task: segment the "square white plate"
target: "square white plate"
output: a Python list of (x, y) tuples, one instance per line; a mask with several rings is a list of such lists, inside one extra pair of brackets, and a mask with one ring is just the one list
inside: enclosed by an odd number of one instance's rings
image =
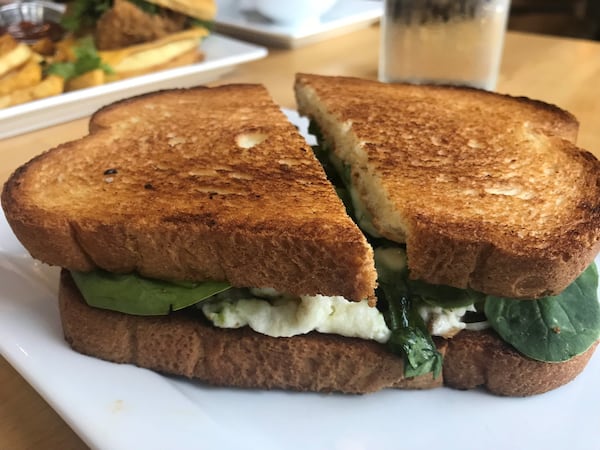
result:
[(237, 0), (220, 0), (216, 21), (216, 30), (222, 33), (238, 37), (247, 40), (274, 47), (295, 48), (347, 33), (365, 27), (378, 21), (383, 13), (383, 2), (366, 0), (339, 0), (318, 22), (304, 25), (283, 25), (274, 23), (260, 14), (251, 7), (244, 6), (244, 2)]
[(557, 390), (531, 398), (499, 398), (477, 390), (465, 392), (443, 388), (427, 391), (385, 391), (362, 396), (327, 395), (210, 388), (184, 379), (164, 376), (128, 365), (119, 365), (84, 356), (72, 351), (63, 340), (56, 298), (58, 271), (33, 261), (15, 239), (2, 213), (0, 220), (0, 352), (62, 417), (90, 447), (106, 449), (252, 449), (269, 450), (346, 449), (350, 450), (443, 449), (465, 450), (496, 449), (553, 449), (588, 450), (598, 449), (600, 416), (600, 354), (596, 353), (586, 369), (576, 380)]
[(142, 94), (152, 91), (171, 88), (182, 88), (204, 84), (214, 80), (233, 69), (237, 65), (265, 57), (268, 50), (259, 46), (216, 34), (212, 34), (203, 41), (201, 48), (205, 55), (204, 61), (189, 65), (148, 74), (95, 87), (78, 90), (0, 110), (0, 139), (24, 133), (86, 116), (105, 105), (124, 98)]
[[(362, 396), (242, 390), (208, 387), (182, 378), (163, 376), (138, 367), (110, 363), (76, 353), (63, 340), (57, 304), (58, 270), (33, 261), (13, 235), (4, 216), (0, 213), (0, 352), (62, 417), (90, 447), (105, 449), (213, 449), (308, 450), (312, 449), (355, 450), (439, 449), (456, 450), (506, 449), (541, 450), (555, 449), (598, 450), (600, 439), (600, 352), (596, 352), (585, 371), (572, 382), (552, 392), (529, 398), (497, 398), (480, 390), (459, 391), (443, 388), (425, 391), (406, 391), (388, 390)], [(288, 112), (294, 122), (306, 133), (306, 121)]]

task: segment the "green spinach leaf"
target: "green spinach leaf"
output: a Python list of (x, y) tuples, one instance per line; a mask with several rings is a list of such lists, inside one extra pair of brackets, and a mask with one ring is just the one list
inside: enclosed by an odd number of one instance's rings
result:
[(142, 0), (128, 0), (135, 5), (141, 10), (148, 14), (152, 15), (156, 15), (157, 14), (161, 11), (161, 7), (155, 4), (147, 2), (148, 1)]
[(91, 306), (136, 315), (165, 315), (173, 311), (185, 308), (208, 298), (231, 287), (227, 282), (208, 281), (195, 283), (185, 282), (171, 282), (146, 278), (133, 274), (115, 274), (103, 271), (96, 271), (87, 273), (72, 271), (72, 277), (87, 303)]
[(401, 292), (398, 284), (390, 285), (380, 282), (381, 290), (386, 301), (389, 309), (385, 315), (387, 324), (391, 331), (390, 338), (386, 344), (391, 351), (403, 356), (405, 376), (412, 377), (432, 373), (435, 379), (440, 375), (443, 363), (442, 355), (438, 352), (425, 324), (414, 307), (407, 293)]
[(432, 306), (440, 306), (444, 308), (455, 308), (467, 306), (483, 301), (485, 299), (485, 295), (470, 289), (462, 289), (444, 285), (433, 285), (420, 280), (408, 280), (410, 291), (426, 304)]
[(213, 32), (215, 28), (215, 21), (213, 20), (208, 20), (196, 18), (190, 18), (190, 25), (194, 27), (199, 27), (204, 28), (210, 32)]
[(375, 252), (375, 260), (379, 283), (378, 298), (384, 301), (387, 306), (387, 310), (384, 314), (388, 327), (391, 331), (391, 335), (387, 345), (391, 351), (402, 356), (404, 363), (404, 372), (407, 377), (412, 377), (432, 373), (435, 378), (441, 373), (443, 362), (442, 356), (438, 351), (429, 333), (412, 300), (410, 291), (406, 282), (407, 278), (406, 266), (402, 263), (403, 253), (402, 249), (387, 249)]
[(485, 304), (485, 314), (492, 327), (503, 339), (525, 355), (533, 359), (548, 362), (562, 362), (586, 351), (600, 336), (600, 304), (597, 297), (598, 275), (596, 266), (592, 263), (561, 295), (532, 300), (521, 300), (493, 297), (487, 297)]

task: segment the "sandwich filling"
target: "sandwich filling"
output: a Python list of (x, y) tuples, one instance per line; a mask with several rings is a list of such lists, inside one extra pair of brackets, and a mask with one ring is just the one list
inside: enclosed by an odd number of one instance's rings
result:
[(314, 331), (372, 340), (382, 343), (388, 342), (391, 333), (381, 313), (375, 308), (371, 308), (366, 300), (359, 302), (350, 301), (340, 296), (298, 296), (281, 293), (269, 288), (235, 288), (225, 282), (170, 282), (146, 278), (133, 274), (116, 274), (100, 271), (86, 273), (71, 271), (72, 276), (84, 299), (90, 306), (135, 315), (151, 316), (168, 314), (174, 311), (190, 308), (198, 308), (213, 325), (222, 328), (237, 328), (248, 326), (256, 332), (273, 337), (289, 337)]
[[(313, 149), (346, 207), (349, 214), (363, 231), (374, 249), (376, 267), (378, 274), (378, 307), (383, 313), (391, 333), (388, 346), (403, 356), (406, 376), (420, 375), (431, 372), (436, 376), (441, 369), (442, 359), (431, 338), (431, 334), (438, 334), (434, 318), (446, 315), (449, 310), (461, 314), (460, 320), (464, 328), (479, 329), (488, 326), (492, 327), (501, 338), (527, 357), (544, 362), (564, 362), (586, 351), (600, 336), (600, 304), (597, 297), (598, 275), (596, 267), (593, 263), (567, 288), (560, 295), (532, 300), (520, 300), (490, 296), (471, 290), (430, 284), (410, 277), (406, 261), (405, 245), (381, 237), (373, 223), (372, 217), (353, 184), (352, 167), (329, 149), (315, 124), (311, 122), (309, 131), (316, 136), (319, 143)], [(444, 338), (452, 337), (453, 333), (444, 333)]]
[(428, 284), (410, 277), (404, 245), (382, 238), (372, 223), (371, 216), (351, 182), (351, 167), (322, 145), (314, 149), (349, 213), (365, 233), (374, 249), (378, 280), (378, 307), (369, 307), (367, 301), (352, 302), (340, 297), (290, 295), (267, 289), (232, 287), (228, 282), (170, 282), (146, 279), (135, 274), (117, 275), (104, 272), (71, 273), (85, 300), (90, 306), (138, 315), (164, 315), (187, 308), (198, 310), (216, 327), (229, 328), (249, 327), (259, 333), (274, 337), (289, 337), (314, 331), (377, 341), (404, 360), (405, 376), (410, 377), (432, 373), (435, 378), (441, 373), (443, 361), (432, 336), (450, 338), (464, 329), (478, 330), (487, 327), (492, 327), (502, 339), (527, 357), (544, 362), (562, 362), (586, 351), (600, 336), (600, 305), (597, 298), (598, 273), (594, 263), (560, 295), (534, 300), (520, 300), (492, 297), (472, 290)]

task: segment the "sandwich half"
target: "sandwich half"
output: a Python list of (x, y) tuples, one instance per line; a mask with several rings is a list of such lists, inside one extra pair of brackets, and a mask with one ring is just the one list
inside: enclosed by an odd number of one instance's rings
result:
[(161, 372), (191, 377), (216, 385), (320, 391), (367, 392), (390, 386), (429, 387), (440, 383), (430, 376), (406, 379), (402, 360), (382, 346), (389, 332), (379, 311), (373, 306), (376, 277), (372, 249), (349, 216), (309, 146), (261, 85), (233, 85), (217, 87), (162, 91), (118, 102), (96, 112), (91, 119), (89, 135), (49, 150), (18, 169), (4, 185), (1, 205), (15, 234), (35, 259), (63, 268), (59, 293), (60, 314), (66, 340), (79, 352), (119, 363), (131, 363)]
[[(373, 246), (379, 279), (378, 306), (385, 314), (392, 333), (388, 345), (402, 347), (407, 375), (441, 372), (446, 385), (462, 389), (483, 386), (500, 395), (530, 395), (553, 389), (574, 378), (585, 365), (600, 337), (600, 311), (597, 295), (597, 271), (593, 261), (600, 248), (600, 162), (591, 154), (575, 146), (578, 123), (570, 113), (542, 102), (460, 87), (387, 84), (352, 78), (297, 74), (295, 88), (299, 112), (312, 120), (312, 129), (321, 142), (316, 152), (349, 210)], [(448, 346), (445, 356), (432, 351), (431, 334), (444, 338)]]
[[(530, 395), (561, 386), (582, 370), (593, 352), (599, 327), (591, 326), (592, 343), (568, 361), (557, 363), (541, 362), (521, 354), (491, 327), (478, 331), (462, 330), (452, 339), (430, 335), (424, 327), (416, 326), (411, 295), (400, 295), (404, 303), (388, 303), (388, 292), (396, 293), (406, 283), (430, 301), (438, 301), (437, 295), (421, 294), (430, 288), (408, 280), (404, 249), (388, 238), (365, 236), (346, 213), (355, 209), (341, 201), (353, 189), (343, 184), (334, 188), (315, 155), (261, 86), (233, 85), (220, 87), (164, 91), (133, 98), (103, 108), (91, 117), (89, 136), (49, 150), (18, 169), (3, 186), (2, 205), (13, 232), (36, 259), (63, 267), (59, 291), (59, 305), (65, 338), (76, 351), (111, 361), (134, 364), (161, 372), (186, 376), (217, 385), (251, 388), (364, 393), (392, 387), (418, 389), (449, 385), (465, 389), (481, 385), (501, 395)], [(463, 298), (479, 298), (480, 292), (444, 289), (460, 307), (474, 316), (470, 328), (481, 328), (480, 311)], [(436, 324), (464, 322), (463, 317), (438, 306), (428, 309)], [(576, 287), (588, 292), (596, 282), (593, 267)], [(598, 316), (588, 304), (587, 314), (594, 322)], [(359, 91), (351, 91), (358, 111)], [(336, 79), (337, 89), (348, 87)]]

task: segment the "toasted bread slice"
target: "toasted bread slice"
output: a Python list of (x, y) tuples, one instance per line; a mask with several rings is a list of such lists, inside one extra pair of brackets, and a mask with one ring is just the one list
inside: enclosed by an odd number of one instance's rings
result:
[(116, 273), (137, 272), (147, 277), (170, 280), (226, 280), (236, 287), (273, 287), (282, 293), (340, 295), (355, 301), (373, 297), (376, 277), (371, 248), (350, 218), (305, 141), (261, 85), (230, 85), (221, 87), (163, 91), (126, 100), (101, 109), (90, 120), (90, 135), (49, 150), (18, 169), (5, 184), (1, 202), (14, 233), (35, 258), (50, 264), (86, 272), (98, 267)]
[(150, 2), (156, 4), (168, 9), (184, 14), (188, 16), (207, 21), (213, 20), (216, 14), (217, 8), (216, 2), (213, 0), (153, 0)]
[(372, 392), (386, 388), (413, 389), (428, 389), (446, 385), (461, 389), (484, 388), (497, 395), (524, 396), (539, 394), (558, 387), (572, 380), (582, 371), (594, 351), (595, 347), (565, 363), (544, 363), (525, 358), (499, 339), (493, 331), (475, 332), (463, 331), (449, 342), (436, 338), (438, 349), (444, 356), (443, 375), (435, 379), (431, 374), (405, 379), (402, 359), (376, 342), (314, 332), (289, 338), (275, 338), (256, 333), (249, 329), (221, 329), (208, 324), (200, 313), (178, 312), (165, 317), (151, 317), (135, 316), (89, 307), (83, 300), (69, 273), (62, 271), (59, 293), (59, 305), (64, 334), (67, 341), (78, 352), (119, 363), (129, 363), (161, 372), (189, 377), (214, 385), (250, 388), (352, 393), (357, 394)]
[(572, 115), (554, 106), (524, 98), (517, 98), (469, 88), (388, 84), (350, 78), (298, 74), (295, 87), (299, 111), (317, 122), (325, 139), (336, 155), (351, 167), (352, 182), (373, 220), (373, 226), (383, 236), (393, 241), (406, 243), (411, 276), (433, 283), (473, 289), (492, 295), (520, 298), (531, 298), (560, 293), (590, 264), (600, 249), (600, 163), (593, 155), (575, 146), (578, 123)]

